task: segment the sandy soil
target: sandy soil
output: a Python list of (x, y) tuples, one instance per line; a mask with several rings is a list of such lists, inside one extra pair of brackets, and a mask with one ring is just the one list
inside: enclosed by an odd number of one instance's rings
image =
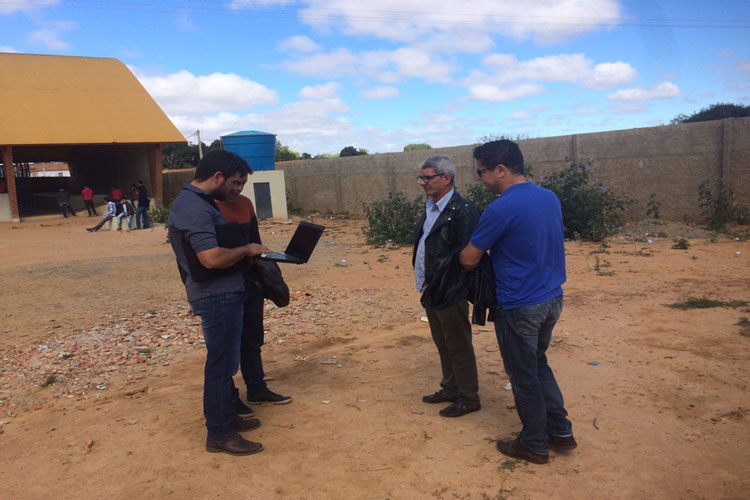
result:
[[(263, 427), (245, 435), (264, 444), (265, 452), (247, 458), (205, 453), (201, 404), (203, 351), (197, 319), (188, 314), (176, 267), (162, 228), (124, 233), (83, 231), (91, 220), (56, 217), (19, 224), (0, 223), (0, 354), (0, 499), (60, 498), (167, 499), (261, 498), (324, 499), (439, 499), (612, 498), (737, 499), (750, 497), (750, 396), (750, 340), (739, 319), (750, 316), (747, 306), (691, 310), (670, 309), (664, 305), (703, 295), (723, 301), (750, 300), (750, 245), (747, 241), (692, 239), (689, 250), (671, 250), (672, 238), (655, 237), (639, 242), (626, 235), (611, 239), (609, 248), (574, 242), (567, 243), (569, 273), (563, 317), (555, 331), (549, 357), (563, 390), (580, 447), (567, 456), (552, 454), (549, 466), (534, 466), (507, 459), (495, 450), (494, 441), (520, 429), (491, 325), (474, 329), (483, 410), (458, 419), (443, 419), (419, 398), (438, 389), (439, 363), (413, 284), (409, 249), (373, 249), (363, 244), (360, 220), (315, 218), (329, 228), (309, 265), (283, 267), (295, 298), (287, 309), (268, 308), (265, 360), (272, 390), (294, 396), (292, 405), (256, 407)], [(274, 248), (284, 247), (294, 226), (266, 221), (261, 227), (265, 242)]]

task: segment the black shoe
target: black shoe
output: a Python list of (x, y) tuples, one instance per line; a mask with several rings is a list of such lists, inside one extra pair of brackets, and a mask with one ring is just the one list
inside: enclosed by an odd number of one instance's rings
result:
[(254, 405), (265, 404), (269, 404), (278, 405), (290, 403), (292, 400), (292, 396), (286, 396), (277, 394), (267, 389), (263, 393), (254, 396), (248, 395), (247, 399), (249, 404)]
[(422, 397), (422, 402), (430, 404), (436, 404), (448, 402), (456, 402), (456, 396), (449, 397), (451, 396), (446, 396), (443, 390), (441, 390), (433, 394), (427, 395)]
[(235, 403), (235, 408), (238, 416), (242, 418), (251, 418), (255, 416), (255, 412), (250, 408), (244, 404), (241, 400), (237, 399)]
[(233, 436), (219, 441), (206, 441), (206, 451), (214, 453), (223, 452), (232, 455), (241, 456), (254, 454), (263, 450), (262, 444), (257, 442), (248, 441), (238, 434), (234, 434)]
[(572, 435), (564, 437), (554, 436), (550, 435), (549, 442), (551, 448), (555, 451), (559, 453), (564, 453), (574, 449), (577, 447), (577, 443), (575, 439)]
[(261, 424), (260, 420), (253, 418), (244, 419), (239, 417), (235, 422), (235, 429), (239, 432), (252, 430), (258, 428)]
[(540, 454), (530, 451), (521, 442), (519, 437), (513, 440), (505, 439), (498, 440), (496, 446), (501, 453), (509, 457), (527, 461), (536, 464), (547, 464), (549, 461), (549, 454)]
[(89, 232), (95, 232), (95, 229), (93, 228), (87, 228), (85, 229)]
[(448, 418), (460, 417), (469, 413), (476, 412), (481, 408), (481, 404), (477, 402), (475, 403), (468, 403), (461, 401), (457, 401), (452, 404), (444, 409), (440, 410), (439, 415), (443, 417), (450, 417)]

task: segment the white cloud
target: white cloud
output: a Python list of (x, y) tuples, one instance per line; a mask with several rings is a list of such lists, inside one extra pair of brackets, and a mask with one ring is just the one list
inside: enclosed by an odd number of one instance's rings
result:
[(0, 15), (9, 14), (22, 11), (27, 11), (44, 7), (56, 5), (60, 3), (59, 0), (0, 0)]
[(329, 99), (338, 97), (338, 91), (341, 85), (336, 82), (330, 82), (320, 85), (303, 87), (299, 93), (299, 96), (306, 99)]
[(48, 50), (55, 51), (64, 51), (70, 49), (70, 44), (61, 38), (61, 34), (77, 27), (76, 23), (65, 21), (55, 21), (45, 23), (44, 26), (27, 34), (27, 43), (33, 46), (40, 46)]
[(266, 6), (282, 6), (289, 5), (295, 3), (295, 0), (231, 0), (227, 5), (230, 9), (235, 10), (246, 9), (259, 6), (263, 7)]
[(505, 87), (487, 84), (474, 85), (469, 87), (470, 99), (483, 100), (494, 102), (505, 102), (536, 94), (544, 93), (544, 89), (541, 85), (529, 83), (523, 83), (515, 86)]
[(407, 78), (420, 78), (428, 82), (448, 82), (452, 73), (458, 70), (457, 66), (437, 58), (425, 51), (411, 47), (403, 47), (392, 51), (380, 50), (355, 53), (345, 48), (341, 48), (325, 53), (320, 53), (282, 63), (282, 67), (292, 72), (315, 77), (336, 78), (346, 76), (369, 77), (374, 78), (384, 83), (395, 83)]
[(220, 111), (249, 109), (261, 104), (274, 104), (278, 101), (277, 93), (261, 84), (233, 74), (218, 73), (202, 76), (196, 76), (186, 70), (164, 76), (150, 76), (142, 73), (136, 68), (130, 68), (152, 96), (167, 113), (175, 115), (209, 113)]
[(350, 0), (306, 0), (308, 7), (300, 12), (300, 16), (304, 23), (323, 29), (338, 29), (347, 35), (370, 36), (400, 42), (413, 43), (430, 38), (441, 43), (434, 44), (434, 49), (456, 50), (456, 44), (466, 43), (466, 52), (476, 51), (479, 46), (485, 46), (491, 36), (501, 36), (518, 41), (528, 39), (545, 44), (567, 40), (571, 37), (599, 29), (616, 25), (622, 14), (619, 0), (550, 0), (531, 2), (524, 0), (477, 0), (467, 3), (457, 3), (452, 0), (381, 0), (366, 9), (354, 7)]
[(680, 95), (680, 90), (678, 86), (668, 81), (665, 81), (652, 88), (645, 88), (639, 87), (619, 90), (606, 96), (610, 99), (622, 101), (642, 101), (655, 99), (670, 98)]
[(599, 111), (597, 107), (580, 107), (573, 110), (573, 114), (580, 115), (590, 115), (597, 114)]
[(388, 86), (381, 86), (361, 91), (360, 95), (368, 99), (384, 99), (397, 97), (401, 94), (397, 88)]
[(0, 52), (11, 53), (17, 53), (18, 51), (14, 48), (10, 46), (2, 45), (0, 45)]
[(636, 75), (635, 69), (627, 63), (621, 62), (608, 62), (597, 64), (583, 54), (563, 54), (544, 56), (520, 62), (514, 55), (496, 53), (486, 56), (483, 60), (484, 65), (493, 74), (492, 79), (494, 83), (508, 83), (526, 80), (541, 82), (564, 82), (577, 83), (587, 87), (599, 89), (623, 84), (632, 80)]
[(320, 50), (320, 46), (307, 36), (300, 35), (296, 35), (280, 41), (278, 45), (281, 50), (300, 52), (314, 52)]
[(743, 73), (747, 73), (750, 74), (750, 61), (741, 60), (741, 59), (737, 61), (736, 61), (735, 65), (738, 70)]
[(522, 121), (527, 120), (535, 116), (531, 113), (527, 111), (519, 111), (521, 112), (516, 112), (512, 113), (509, 115), (509, 119), (516, 121)]

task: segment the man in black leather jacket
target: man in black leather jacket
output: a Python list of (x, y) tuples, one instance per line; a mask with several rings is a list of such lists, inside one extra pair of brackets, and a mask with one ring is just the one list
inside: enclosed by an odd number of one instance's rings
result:
[(435, 308), (430, 298), (430, 283), (437, 280), (436, 272), (445, 259), (455, 258), (455, 253), (467, 244), (479, 217), (479, 210), (454, 190), (455, 167), (447, 156), (431, 156), (420, 165), (418, 180), (428, 198), (426, 209), (416, 224), (413, 261), (417, 291), (423, 293), (422, 302), (425, 307), (432, 336), (439, 353), (442, 371), (441, 390), (422, 398), (426, 404), (453, 403), (438, 412), (445, 417), (458, 417), (479, 410), (481, 406), (478, 394), (478, 379), (475, 355), (473, 349), (468, 311), (467, 293), (463, 285), (458, 285), (452, 295), (454, 299), (450, 304)]

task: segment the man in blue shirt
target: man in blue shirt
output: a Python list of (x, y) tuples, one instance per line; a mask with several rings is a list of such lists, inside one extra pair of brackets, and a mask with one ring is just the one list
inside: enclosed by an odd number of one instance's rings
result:
[(561, 314), (563, 303), (561, 286), (566, 280), (563, 225), (560, 203), (555, 194), (526, 180), (523, 174), (523, 156), (517, 144), (507, 140), (497, 140), (477, 147), (473, 152), (478, 176), (490, 192), (500, 195), (483, 213), (467, 247), (461, 252), (459, 260), (463, 269), (468, 271), (476, 267), (485, 251), (489, 250), (495, 278), (498, 306), (495, 311), (495, 328), (505, 370), (510, 379), (517, 411), (523, 426), (519, 439), (497, 441), (497, 449), (505, 455), (539, 464), (548, 463), (550, 446), (558, 452), (569, 451), (577, 446), (565, 408), (562, 395), (546, 357), (552, 331)]
[(203, 407), (208, 432), (206, 450), (210, 452), (223, 452), (235, 455), (249, 455), (263, 450), (261, 443), (246, 440), (236, 432), (250, 430), (259, 426), (260, 422), (253, 418), (241, 418), (237, 413), (235, 403), (236, 392), (232, 378), (237, 372), (240, 360), (240, 347), (243, 322), (243, 308), (246, 295), (242, 267), (238, 263), (244, 259), (254, 259), (271, 249), (256, 243), (230, 248), (221, 247), (218, 242), (216, 226), (226, 223), (214, 200), (235, 199), (243, 189), (250, 169), (246, 161), (231, 153), (219, 149), (207, 154), (197, 166), (193, 181), (185, 185), (171, 207), (168, 223), (170, 241), (176, 256), (179, 270), (186, 288), (187, 298), (195, 314), (201, 317), (202, 327), (207, 353), (204, 375)]
[[(447, 297), (435, 290), (439, 285), (441, 275), (446, 274), (445, 266), (456, 259), (457, 253), (466, 245), (479, 217), (479, 211), (454, 189), (455, 167), (447, 156), (431, 156), (420, 165), (418, 180), (428, 198), (426, 209), (416, 225), (413, 258), (417, 291), (421, 293), (432, 336), (439, 353), (442, 373), (441, 391), (422, 397), (423, 402), (432, 404), (453, 403), (438, 412), (442, 417), (459, 417), (480, 409), (477, 368), (468, 313), (467, 293), (461, 286)], [(461, 277), (457, 269), (456, 278)]]

